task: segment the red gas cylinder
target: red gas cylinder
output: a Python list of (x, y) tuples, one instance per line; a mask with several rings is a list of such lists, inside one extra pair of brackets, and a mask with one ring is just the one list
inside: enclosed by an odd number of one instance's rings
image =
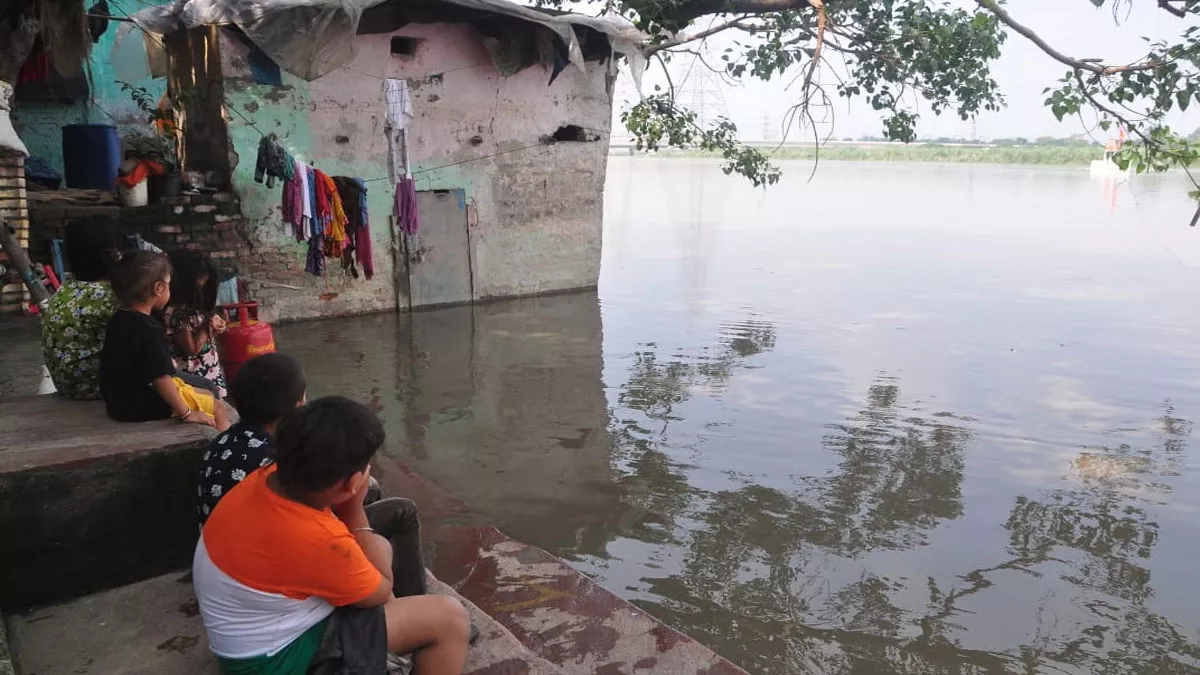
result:
[[(227, 381), (232, 383), (240, 367), (250, 360), (261, 355), (276, 352), (276, 346), (271, 326), (257, 319), (258, 302), (249, 302), (222, 306), (228, 321), (227, 329), (219, 338), (219, 349)], [(236, 309), (236, 320), (231, 319), (228, 314)]]

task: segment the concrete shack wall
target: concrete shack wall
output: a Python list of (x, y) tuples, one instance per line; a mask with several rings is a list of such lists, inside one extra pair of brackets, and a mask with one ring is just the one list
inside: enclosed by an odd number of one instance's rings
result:
[[(419, 190), (464, 189), (471, 219), (469, 234), (475, 299), (481, 299), (593, 287), (598, 280), (602, 231), (602, 206), (611, 106), (606, 64), (589, 63), (584, 72), (572, 64), (548, 87), (549, 71), (535, 66), (506, 79), (497, 73), (475, 29), (463, 24), (410, 25), (395, 34), (419, 39), (414, 56), (391, 55), (391, 35), (359, 35), (353, 63), (311, 83), (284, 74), (283, 87), (253, 84), (242, 44), (227, 38), (221, 44), (230, 137), (236, 157), (234, 183), (250, 225), (250, 244), (239, 260), (242, 274), (249, 279), (252, 292), (283, 318), (299, 318), (391, 309), (408, 305), (405, 262), (396, 270), (390, 220), (393, 188), (388, 179), (384, 79), (407, 78), (413, 93), (414, 119), (410, 128), (411, 160)], [(280, 188), (269, 189), (252, 179), (260, 134), (275, 132), (290, 151), (331, 175), (357, 176), (367, 180), (376, 273), (372, 281), (347, 279), (337, 264), (331, 265), (328, 282), (303, 274), (304, 246), (292, 241), (279, 217)], [(580, 126), (601, 137), (599, 142), (541, 145), (538, 140), (567, 124)]]

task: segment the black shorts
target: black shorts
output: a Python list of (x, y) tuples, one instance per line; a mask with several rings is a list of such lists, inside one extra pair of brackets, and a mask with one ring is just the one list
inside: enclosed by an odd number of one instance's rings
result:
[(322, 641), (310, 663), (307, 675), (336, 675), (383, 674), (387, 672), (387, 628), (383, 605), (371, 608), (339, 607), (328, 618)]

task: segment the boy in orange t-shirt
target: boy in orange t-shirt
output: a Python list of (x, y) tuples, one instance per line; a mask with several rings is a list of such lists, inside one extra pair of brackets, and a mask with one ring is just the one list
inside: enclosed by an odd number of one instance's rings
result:
[(378, 418), (364, 406), (341, 397), (325, 397), (294, 411), (279, 425), (275, 463), (256, 471), (221, 499), (204, 526), (192, 566), (195, 590), (211, 647), (227, 675), (319, 675), (343, 672), (386, 672), (387, 654), (415, 652), (416, 671), (428, 675), (461, 674), (467, 650), (469, 625), (464, 606), (450, 597), (431, 595), (393, 597), (392, 545), (369, 526), (363, 503), (370, 481), (370, 460), (385, 440)]

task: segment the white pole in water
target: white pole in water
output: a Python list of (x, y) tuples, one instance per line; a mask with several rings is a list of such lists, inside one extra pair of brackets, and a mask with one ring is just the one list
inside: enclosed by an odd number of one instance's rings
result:
[(37, 393), (39, 395), (44, 395), (58, 393), (52, 380), (47, 367), (43, 364), (42, 369), (42, 379), (39, 385)]

